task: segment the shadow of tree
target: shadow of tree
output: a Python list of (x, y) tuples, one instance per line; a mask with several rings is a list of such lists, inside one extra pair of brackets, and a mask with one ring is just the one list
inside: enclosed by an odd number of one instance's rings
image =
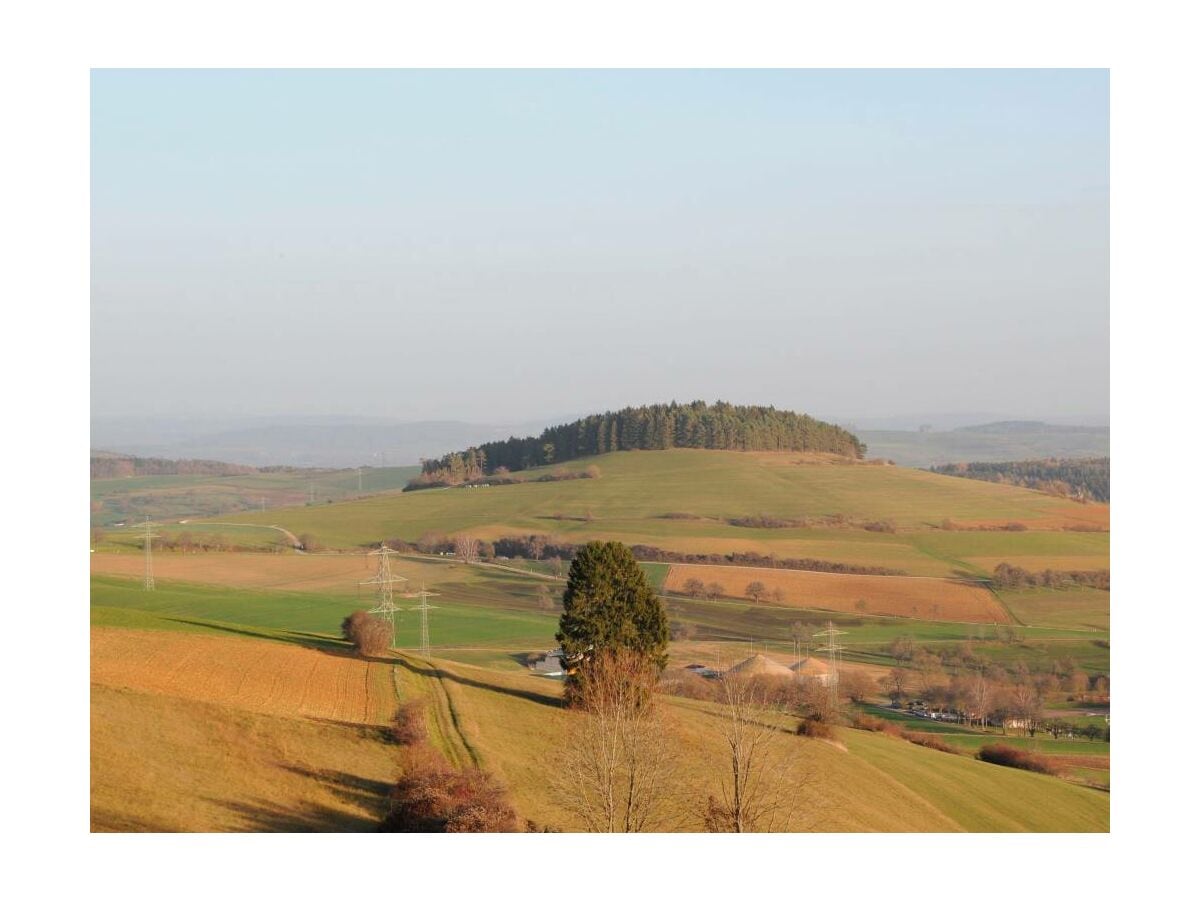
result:
[(341, 641), (310, 632), (303, 632), (267, 629), (256, 629), (252, 627), (239, 627), (226, 623), (219, 623), (207, 620), (176, 617), (163, 617), (168, 620), (206, 629), (303, 646), (330, 652), (337, 651), (344, 655), (351, 655), (347, 645)]
[(403, 657), (396, 660), (410, 672), (423, 677), (438, 678), (508, 696), (530, 701), (554, 708), (561, 708), (563, 704), (560, 698), (510, 687), (482, 682), (432, 665), (428, 667), (418, 666)]
[(294, 807), (266, 801), (213, 801), (236, 813), (244, 819), (247, 831), (292, 832), (359, 832), (375, 830), (387, 812), (392, 783), (329, 769), (315, 769), (299, 765), (282, 764), (281, 769), (320, 783), (328, 792), (350, 808), (340, 808), (327, 804), (305, 801)]

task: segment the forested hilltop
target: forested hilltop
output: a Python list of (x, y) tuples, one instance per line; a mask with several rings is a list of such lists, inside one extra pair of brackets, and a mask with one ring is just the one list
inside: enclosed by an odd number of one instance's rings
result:
[(621, 450), (658, 450), (682, 448), (752, 451), (803, 451), (832, 453), (859, 460), (867, 447), (851, 432), (802, 414), (760, 406), (737, 406), (729, 403), (696, 401), (688, 404), (671, 403), (627, 408), (588, 417), (545, 429), (541, 435), (486, 443), (422, 463), (422, 475), (414, 480), (413, 487), (461, 483), (505, 470), (513, 471)]
[(959, 463), (931, 467), (931, 471), (940, 474), (1015, 485), (1075, 499), (1109, 503), (1110, 461), (1108, 457), (1064, 459), (1053, 458), (1015, 462)]

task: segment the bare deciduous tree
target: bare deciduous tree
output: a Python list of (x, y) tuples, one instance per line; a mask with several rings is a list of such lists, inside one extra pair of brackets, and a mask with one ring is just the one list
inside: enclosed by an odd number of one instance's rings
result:
[(455, 536), (455, 554), (462, 561), (466, 563), (473, 563), (478, 561), (480, 552), (480, 544), (479, 540), (472, 536), (466, 533)]
[(727, 776), (721, 781), (721, 797), (710, 796), (701, 813), (706, 830), (728, 832), (761, 832), (797, 830), (804, 824), (797, 814), (797, 805), (806, 789), (813, 781), (811, 770), (801, 762), (797, 741), (779, 723), (783, 710), (769, 701), (761, 681), (745, 678), (727, 677), (721, 681), (720, 700), (724, 717), (722, 732), (728, 752)]
[(630, 651), (618, 650), (595, 655), (589, 663), (593, 670), (583, 683), (579, 709), (571, 712), (571, 730), (564, 740), (550, 786), (563, 807), (573, 813), (588, 832), (645, 832), (669, 828), (678, 818), (674, 784), (676, 749), (654, 701), (653, 688), (658, 675), (652, 660)]
[(683, 586), (683, 592), (694, 598), (700, 598), (704, 596), (705, 587), (702, 580), (693, 577), (686, 580)]
[(763, 582), (755, 580), (749, 583), (745, 589), (746, 596), (757, 603), (761, 602), (768, 594), (767, 588)]

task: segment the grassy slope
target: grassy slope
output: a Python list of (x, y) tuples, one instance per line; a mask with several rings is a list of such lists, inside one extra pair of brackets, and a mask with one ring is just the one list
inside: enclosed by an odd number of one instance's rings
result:
[[(486, 537), (512, 533), (552, 533), (571, 541), (607, 537), (683, 550), (714, 552), (739, 549), (900, 568), (912, 574), (947, 575), (958, 569), (981, 571), (971, 557), (1070, 558), (1094, 559), (1096, 567), (1107, 566), (1108, 534), (1004, 532), (941, 532), (927, 530), (948, 517), (959, 523), (1019, 521), (1056, 528), (1067, 522), (1107, 523), (1106, 506), (1077, 504), (1027, 490), (894, 467), (802, 463), (808, 458), (797, 455), (674, 450), (615, 453), (573, 462), (567, 468), (598, 464), (602, 478), (472, 489), (439, 489), (310, 507), (242, 514), (236, 520), (282, 525), (295, 533), (312, 533), (333, 546), (358, 546), (392, 536), (413, 540), (429, 530), (450, 533), (468, 530)], [(901, 528), (897, 534), (879, 533), (847, 528), (757, 529), (728, 526), (724, 518), (758, 514), (791, 519), (839, 514), (858, 520), (892, 520)], [(708, 519), (665, 519), (665, 514), (682, 512)]]
[[(174, 698), (170, 701), (98, 687), (93, 691), (94, 828), (239, 829), (362, 828), (381, 805), (382, 783), (378, 774), (393, 764), (368, 731), (254, 714)], [(1069, 784), (950, 757), (881, 736), (845, 733), (849, 753), (820, 742), (799, 742), (802, 763), (820, 776), (831, 802), (814, 806), (807, 827), (831, 830), (954, 830), (958, 828), (1104, 828), (1107, 822), (1107, 796), (1078, 797)], [(498, 772), (511, 787), (522, 814), (544, 824), (571, 827), (544, 788), (555, 744), (569, 728), (569, 714), (557, 707), (558, 684), (526, 674), (506, 674), (440, 659), (432, 665), (410, 657), (396, 669), (401, 696), (431, 696), (432, 738), (449, 759), (461, 765), (478, 764)], [(689, 809), (716, 787), (714, 761), (722, 757), (711, 706), (672, 698), (666, 711), (683, 745), (683, 796)], [(100, 607), (98, 621), (135, 627), (167, 627), (307, 643), (311, 639), (294, 631), (190, 620), (190, 624), (132, 608)], [(996, 801), (996, 797), (1042, 796), (1049, 811), (1021, 813)], [(201, 591), (161, 598), (168, 603), (191, 602), (212, 615), (215, 595)], [(222, 612), (236, 614), (244, 599), (233, 596)], [(141, 818), (152, 807), (167, 819), (152, 822)], [(147, 762), (134, 768), (122, 764), (136, 753)], [(945, 786), (955, 781), (969, 789), (956, 794)], [(187, 759), (168, 773), (171, 759)], [(196, 781), (206, 784), (205, 791), (195, 792)], [(697, 827), (693, 819), (679, 827)], [(206, 787), (214, 777), (221, 786)]]
[(397, 776), (396, 749), (382, 740), (376, 730), (362, 726), (248, 713), (213, 704), (93, 685), (91, 700), (91, 818), (93, 831), (371, 831), (387, 807), (387, 792)]
[[(932, 751), (888, 736), (838, 729), (838, 738), (846, 748), (796, 738), (797, 768), (811, 770), (822, 787), (820, 792), (804, 790), (801, 807), (810, 814), (805, 825), (816, 830), (892, 830), (915, 831), (989, 830), (1105, 830), (1108, 826), (1108, 795), (1057, 780)], [(437, 660), (432, 668), (417, 664), (405, 668), (401, 684), (403, 693), (429, 695), (453, 728), (434, 728), (440, 743), (452, 746), (452, 758), (472, 758), (500, 775), (508, 785), (522, 814), (538, 822), (568, 829), (573, 825), (545, 790), (556, 742), (568, 738), (572, 714), (554, 706), (558, 685), (526, 675), (509, 675)], [(694, 807), (717, 787), (722, 758), (718, 721), (710, 704), (669, 698), (664, 712), (682, 745), (679, 797), (685, 802), (683, 829), (697, 829)]]

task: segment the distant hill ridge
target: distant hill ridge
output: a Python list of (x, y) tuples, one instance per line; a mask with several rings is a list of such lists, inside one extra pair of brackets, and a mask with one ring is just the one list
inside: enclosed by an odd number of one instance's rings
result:
[(626, 408), (594, 415), (545, 429), (541, 435), (485, 443), (436, 459), (423, 461), (420, 482), (454, 484), (504, 470), (514, 471), (622, 450), (659, 450), (682, 448), (752, 451), (799, 451), (832, 453), (855, 459), (863, 458), (867, 447), (850, 431), (806, 415), (765, 406), (739, 406), (719, 401), (710, 405), (702, 400), (685, 404), (671, 403)]
[(96, 480), (140, 476), (187, 475), (225, 476), (264, 473), (275, 473), (309, 471), (329, 471), (326, 469), (313, 469), (285, 466), (257, 467), (233, 463), (199, 459), (170, 459), (154, 457), (142, 457), (112, 453), (107, 451), (91, 451), (91, 478)]

